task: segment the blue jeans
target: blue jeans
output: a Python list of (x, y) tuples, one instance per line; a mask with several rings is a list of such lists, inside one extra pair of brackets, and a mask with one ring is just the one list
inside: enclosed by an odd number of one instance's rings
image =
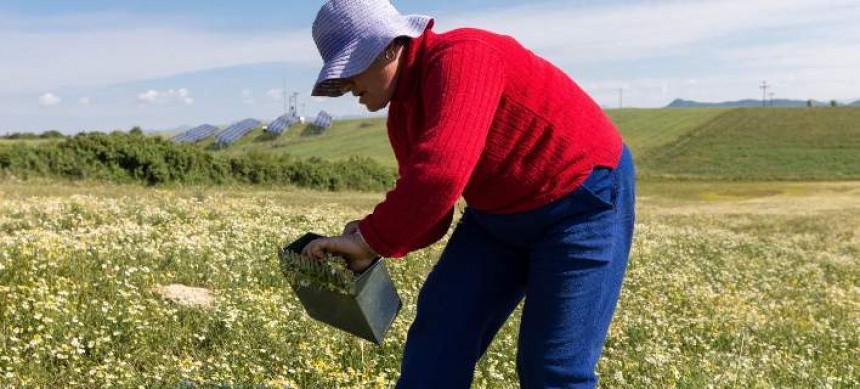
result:
[(535, 210), (512, 214), (490, 214), (467, 208), (441, 257), (429, 275), (418, 297), (417, 314), (408, 334), (397, 388), (467, 388), (471, 385), (475, 366), (500, 328), (521, 300), (525, 298), (518, 338), (517, 371), (522, 388), (589, 388), (597, 385), (595, 370), (619, 295), (632, 241), (635, 199), (635, 174), (631, 156), (626, 145), (617, 169), (596, 168), (579, 188), (562, 198)]

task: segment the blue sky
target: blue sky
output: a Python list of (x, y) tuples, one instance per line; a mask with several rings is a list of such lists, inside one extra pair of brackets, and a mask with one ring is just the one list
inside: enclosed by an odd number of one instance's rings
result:
[[(321, 63), (310, 35), (310, 25), (322, 1), (98, 1), (19, 1), (0, 2), (0, 133), (56, 129), (70, 133), (85, 130), (127, 129), (137, 125), (149, 130), (207, 123), (222, 125), (250, 117), (268, 121), (283, 113), (283, 92), (299, 92), (300, 111), (309, 117), (324, 109), (338, 116), (366, 115), (353, 98), (323, 99), (308, 96)], [(762, 97), (758, 84), (767, 79), (776, 98), (854, 101), (860, 97), (860, 2), (854, 0), (828, 0), (610, 1), (547, 1), (475, 0), (440, 1), (394, 0), (401, 12), (436, 16), (438, 32), (468, 25), (510, 35), (563, 69), (604, 107), (618, 106), (618, 90), (622, 88), (625, 106), (660, 107), (678, 97), (709, 102)]]

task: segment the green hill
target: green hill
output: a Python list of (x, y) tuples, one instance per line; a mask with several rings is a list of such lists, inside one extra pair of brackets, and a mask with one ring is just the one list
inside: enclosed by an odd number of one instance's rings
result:
[(636, 109), (606, 110), (607, 114), (620, 130), (626, 143), (630, 148), (636, 158), (644, 158), (654, 150), (671, 143), (688, 133), (730, 110), (722, 108), (688, 108), (686, 109)]
[[(311, 136), (302, 136), (307, 127), (300, 125), (292, 128), (282, 135), (275, 137), (269, 136), (258, 129), (245, 136), (235, 144), (218, 152), (232, 155), (256, 151), (279, 153), (287, 153), (304, 158), (316, 156), (320, 158), (338, 160), (354, 155), (373, 158), (387, 166), (397, 166), (388, 140), (385, 125), (385, 118), (338, 121), (321, 135)], [(637, 155), (646, 153), (653, 149), (669, 143), (727, 111), (727, 109), (694, 109), (638, 109), (608, 110), (608, 114), (621, 130), (627, 143)], [(201, 143), (201, 147), (211, 149), (211, 140)]]
[[(309, 126), (301, 125), (294, 126), (284, 133), (278, 136), (265, 133), (259, 129), (253, 131), (231, 146), (218, 152), (231, 155), (236, 154), (243, 154), (253, 150), (278, 154), (287, 153), (301, 158), (318, 157), (325, 159), (340, 160), (353, 156), (370, 157), (387, 166), (394, 167), (396, 162), (388, 140), (385, 125), (385, 119), (357, 119), (353, 120), (336, 121), (329, 129), (318, 135), (307, 135), (310, 130)], [(210, 147), (205, 142), (202, 147)]]
[[(800, 109), (764, 108), (699, 108), (665, 109), (608, 110), (607, 114), (618, 127), (634, 154), (640, 177), (717, 180), (860, 180), (860, 108), (822, 108)], [(195, 145), (201, 149), (225, 156), (238, 156), (256, 152), (278, 155), (288, 154), (301, 158), (317, 157), (330, 160), (343, 160), (352, 156), (369, 157), (388, 167), (395, 167), (396, 163), (388, 141), (383, 118), (338, 121), (321, 134), (309, 134), (310, 126), (298, 125), (279, 135), (267, 133), (260, 128), (254, 130), (232, 145), (222, 149), (214, 146), (214, 136)], [(0, 143), (0, 149), (20, 145), (21, 140), (5, 140)]]
[[(685, 108), (681, 109), (636, 109), (608, 110), (607, 113), (620, 130), (638, 162), (640, 175), (644, 177), (747, 180), (823, 180), (860, 179), (860, 109), (844, 108), (785, 109), (763, 108)], [(256, 151), (291, 154), (302, 158), (313, 157), (335, 160), (341, 160), (353, 155), (370, 157), (387, 166), (396, 165), (386, 134), (384, 119), (357, 119), (337, 122), (322, 135), (304, 136), (307, 127), (297, 126), (277, 137), (257, 129), (229, 148), (215, 152), (232, 155)], [(211, 148), (204, 142), (201, 147)]]
[(645, 158), (640, 159), (640, 172), (647, 176), (745, 180), (777, 179), (786, 180), (815, 180), (860, 179), (860, 109), (846, 108), (817, 108), (813, 109), (737, 109), (726, 111), (670, 143), (655, 149)]

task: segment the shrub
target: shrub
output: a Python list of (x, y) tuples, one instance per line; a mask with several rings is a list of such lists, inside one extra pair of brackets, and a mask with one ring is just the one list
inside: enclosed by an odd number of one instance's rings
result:
[(219, 184), (233, 182), (251, 184), (281, 185), (286, 184), (328, 190), (381, 190), (393, 185), (394, 172), (371, 159), (354, 157), (344, 161), (332, 162), (316, 158), (301, 160), (285, 155), (278, 156), (257, 152), (231, 157), (219, 157), (190, 145), (179, 144), (155, 137), (148, 137), (137, 131), (126, 133), (117, 131), (109, 134), (99, 133), (83, 133), (57, 143), (0, 149), (0, 168), (25, 178), (31, 175), (65, 177), (71, 179), (93, 179), (117, 182), (138, 182), (148, 185), (175, 184)]

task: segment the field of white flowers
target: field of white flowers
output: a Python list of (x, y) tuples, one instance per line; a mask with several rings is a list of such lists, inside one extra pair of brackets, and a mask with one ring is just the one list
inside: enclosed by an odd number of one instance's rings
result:
[[(278, 268), (277, 248), (307, 231), (336, 234), (348, 220), (362, 217), (382, 194), (368, 194), (228, 189), (194, 190), (159, 190), (128, 187), (32, 186), (0, 183), (0, 387), (196, 387), (261, 385), (265, 387), (316, 388), (386, 388), (396, 380), (404, 338), (415, 311), (417, 292), (445, 242), (388, 264), (405, 305), (382, 347), (356, 339), (308, 318)], [(632, 258), (618, 311), (599, 368), (602, 387), (859, 387), (860, 378), (860, 185), (845, 184), (845, 189), (832, 190), (834, 202), (826, 196), (772, 196), (748, 200), (676, 201), (664, 196), (642, 196)], [(514, 361), (518, 311), (502, 330), (477, 369), (475, 388), (516, 388)], [(185, 307), (164, 299), (156, 289), (173, 283), (210, 289), (216, 300), (211, 307)]]

